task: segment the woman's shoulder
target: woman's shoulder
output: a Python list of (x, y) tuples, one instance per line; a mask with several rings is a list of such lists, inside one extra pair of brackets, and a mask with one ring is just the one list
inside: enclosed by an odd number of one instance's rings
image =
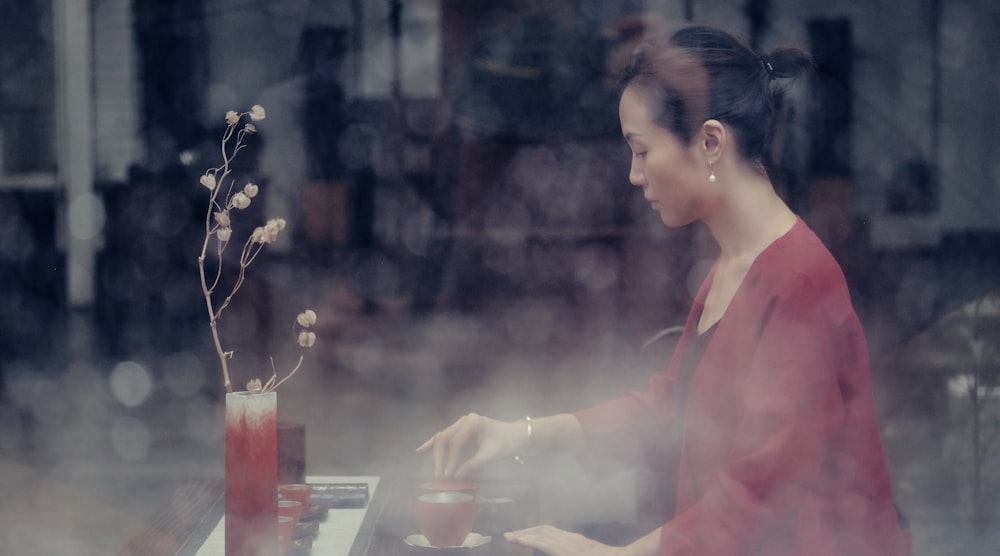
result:
[(778, 239), (761, 254), (758, 261), (759, 280), (762, 286), (773, 288), (774, 291), (787, 293), (797, 288), (808, 288), (820, 292), (828, 292), (840, 290), (846, 292), (847, 286), (841, 267), (822, 241), (802, 219), (798, 219), (795, 225), (784, 235)]

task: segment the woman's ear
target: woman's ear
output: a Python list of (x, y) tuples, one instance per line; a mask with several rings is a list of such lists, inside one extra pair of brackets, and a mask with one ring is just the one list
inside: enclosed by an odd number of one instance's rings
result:
[(714, 119), (710, 119), (704, 122), (701, 132), (700, 145), (706, 157), (710, 160), (715, 160), (719, 158), (727, 146), (728, 136), (726, 127), (720, 122)]

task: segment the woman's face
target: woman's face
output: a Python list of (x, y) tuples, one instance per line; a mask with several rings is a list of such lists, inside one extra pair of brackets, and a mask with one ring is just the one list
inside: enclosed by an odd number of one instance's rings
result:
[(676, 227), (684, 226), (702, 217), (707, 197), (709, 167), (696, 154), (698, 149), (684, 144), (671, 132), (653, 122), (643, 98), (632, 86), (623, 92), (620, 102), (619, 113), (623, 134), (632, 152), (632, 158), (629, 178), (631, 183), (642, 188), (645, 197), (667, 226)]

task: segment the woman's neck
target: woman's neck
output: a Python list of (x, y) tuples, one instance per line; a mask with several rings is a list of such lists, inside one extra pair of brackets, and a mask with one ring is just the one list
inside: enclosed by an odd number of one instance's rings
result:
[(756, 169), (741, 167), (726, 176), (722, 193), (714, 211), (703, 219), (720, 248), (720, 255), (723, 261), (751, 261), (774, 241), (789, 231), (796, 221), (796, 216), (776, 193), (769, 179)]

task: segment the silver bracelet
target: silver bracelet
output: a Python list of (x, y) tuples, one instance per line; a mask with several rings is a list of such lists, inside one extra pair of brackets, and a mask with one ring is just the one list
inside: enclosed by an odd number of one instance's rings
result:
[[(532, 425), (530, 416), (525, 416), (524, 418), (526, 426), (527, 437), (527, 441), (523, 452), (527, 452), (531, 448), (532, 432)], [(515, 460), (518, 464), (525, 464), (525, 458), (524, 453), (513, 456)]]

